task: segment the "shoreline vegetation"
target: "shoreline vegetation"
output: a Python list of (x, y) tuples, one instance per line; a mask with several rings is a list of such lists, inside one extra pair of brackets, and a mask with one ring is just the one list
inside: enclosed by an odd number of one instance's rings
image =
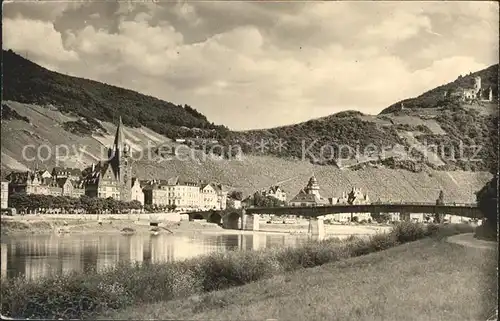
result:
[(2, 315), (15, 318), (48, 319), (74, 319), (91, 318), (136, 306), (173, 300), (243, 285), (305, 268), (309, 268), (377, 252), (429, 237), (439, 239), (462, 233), (472, 233), (475, 228), (466, 224), (453, 224), (443, 225), (402, 222), (395, 225), (391, 232), (374, 234), (368, 238), (350, 237), (344, 240), (328, 239), (317, 242), (310, 242), (297, 247), (286, 247), (253, 251), (242, 251), (210, 254), (183, 261), (140, 265), (120, 264), (102, 273), (91, 270), (81, 273), (74, 273), (31, 281), (20, 278), (5, 279), (1, 280)]

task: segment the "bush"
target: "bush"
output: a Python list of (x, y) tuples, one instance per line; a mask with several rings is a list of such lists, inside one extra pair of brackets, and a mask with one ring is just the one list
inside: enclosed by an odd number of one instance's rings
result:
[(428, 235), (428, 233), (426, 233), (426, 229), (424, 225), (420, 223), (413, 223), (404, 221), (396, 224), (390, 234), (394, 234), (393, 235), (399, 243), (405, 243), (414, 241), (422, 238)]
[(121, 264), (100, 274), (95, 271), (89, 271), (79, 274), (74, 273), (63, 276), (54, 276), (34, 281), (19, 278), (1, 279), (1, 314), (17, 318), (30, 318), (49, 319), (58, 318), (69, 319), (92, 318), (105, 311), (124, 308), (128, 306), (169, 300), (245, 284), (269, 277), (276, 274), (320, 265), (387, 249), (400, 244), (417, 240), (427, 236), (440, 237), (472, 231), (472, 227), (466, 224), (450, 225), (431, 224), (427, 225), (402, 222), (395, 225), (392, 232), (374, 235), (367, 240), (352, 236), (344, 240), (330, 239), (318, 242), (310, 242), (295, 248), (282, 248), (257, 251), (246, 251), (223, 253), (216, 253), (180, 262), (153, 264), (147, 263), (140, 265)]

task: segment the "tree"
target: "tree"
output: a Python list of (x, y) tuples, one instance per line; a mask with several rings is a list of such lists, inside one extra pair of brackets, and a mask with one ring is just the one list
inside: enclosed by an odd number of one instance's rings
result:
[[(444, 205), (444, 194), (442, 190), (441, 189), (437, 200), (436, 201), (436, 205)], [(443, 214), (439, 213), (435, 213), (434, 217), (434, 221), (437, 223), (441, 223), (442, 222), (444, 217)]]
[(243, 198), (243, 193), (240, 191), (232, 191), (229, 195), (230, 198), (241, 201)]
[(371, 213), (371, 215), (372, 219), (379, 223), (384, 223), (390, 220), (391, 219), (391, 215), (388, 213), (383, 213), (377, 212), (375, 213)]
[(9, 207), (14, 208), (18, 210), (23, 211), (28, 209), (30, 205), (30, 201), (28, 195), (24, 193), (17, 193), (9, 196), (9, 200), (8, 201)]
[(476, 194), (477, 203), (479, 208), (483, 214), (485, 219), (483, 222), (483, 227), (485, 234), (489, 237), (493, 238), (497, 238), (498, 211), (498, 174), (494, 174), (496, 175), (480, 190)]
[(142, 204), (138, 201), (136, 200), (134, 200), (129, 203), (129, 208), (132, 209), (140, 209), (142, 208)]

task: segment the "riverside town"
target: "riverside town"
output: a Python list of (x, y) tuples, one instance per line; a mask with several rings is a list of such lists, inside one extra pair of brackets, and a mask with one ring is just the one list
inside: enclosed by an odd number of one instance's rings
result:
[(3, 7), (2, 94), (1, 112), (0, 313), (2, 319), (199, 320), (498, 320), (498, 134), (499, 4), (492, 2), (356, 1), (304, 2), (44, 2), (7, 2)]

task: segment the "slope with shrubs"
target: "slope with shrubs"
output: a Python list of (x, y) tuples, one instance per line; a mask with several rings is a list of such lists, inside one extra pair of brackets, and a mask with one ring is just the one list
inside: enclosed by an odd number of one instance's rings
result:
[(431, 236), (440, 238), (460, 233), (472, 232), (472, 227), (468, 225), (425, 225), (402, 222), (394, 227), (390, 233), (376, 235), (368, 239), (352, 237), (344, 241), (333, 239), (305, 244), (296, 248), (281, 248), (272, 250), (217, 253), (189, 260), (170, 263), (133, 265), (120, 265), (101, 274), (91, 270), (84, 274), (73, 273), (65, 276), (52, 277), (31, 281), (21, 278), (3, 279), (1, 285), (1, 315), (17, 318), (46, 319), (71, 319), (92, 318), (101, 313), (122, 309), (130, 306), (165, 301), (246, 284), (278, 274), (303, 268), (308, 268), (380, 251), (402, 244)]

